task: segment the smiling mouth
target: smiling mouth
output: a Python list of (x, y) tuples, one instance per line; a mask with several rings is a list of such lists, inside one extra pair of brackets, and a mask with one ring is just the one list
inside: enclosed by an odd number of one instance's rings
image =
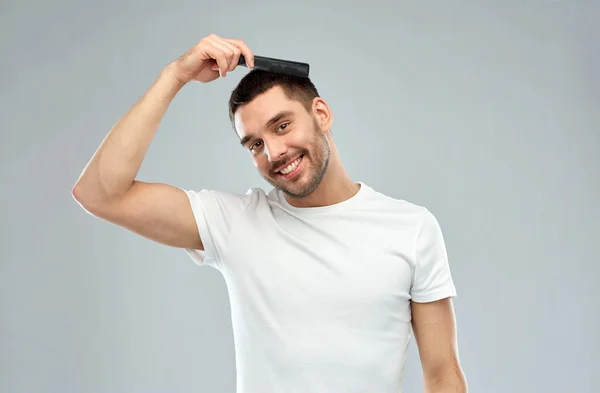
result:
[(289, 179), (296, 175), (299, 171), (303, 160), (304, 155), (302, 155), (299, 157), (291, 163), (279, 171), (277, 173), (285, 179)]

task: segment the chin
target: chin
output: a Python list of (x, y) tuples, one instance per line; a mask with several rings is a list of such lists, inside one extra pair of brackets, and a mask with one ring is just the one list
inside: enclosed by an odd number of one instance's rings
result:
[(292, 180), (282, 181), (278, 181), (274, 186), (291, 197), (301, 199), (299, 198), (304, 198), (310, 195), (316, 190), (320, 183), (320, 176), (312, 176), (308, 173), (303, 173), (302, 175)]

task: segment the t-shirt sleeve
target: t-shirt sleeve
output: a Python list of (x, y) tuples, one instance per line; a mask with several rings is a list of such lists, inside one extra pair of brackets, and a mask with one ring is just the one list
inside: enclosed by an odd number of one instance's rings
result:
[(456, 291), (451, 274), (447, 252), (443, 235), (439, 224), (436, 218), (428, 209), (424, 208), (423, 214), (421, 216), (421, 222), (415, 240), (415, 266), (413, 280), (411, 288), (411, 297), (414, 302), (429, 302), (456, 296)]
[(199, 191), (184, 190), (187, 194), (203, 245), (204, 250), (186, 248), (185, 250), (194, 262), (200, 266), (212, 266), (220, 271), (231, 231), (238, 220), (250, 203), (254, 194), (252, 188), (244, 195), (240, 195), (222, 191), (203, 189)]

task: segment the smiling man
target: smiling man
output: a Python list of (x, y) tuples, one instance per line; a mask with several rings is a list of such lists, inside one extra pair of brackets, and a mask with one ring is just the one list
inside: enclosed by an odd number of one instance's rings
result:
[(223, 275), (229, 289), (236, 353), (238, 393), (329, 392), (400, 393), (410, 337), (414, 333), (420, 356), (426, 392), (466, 392), (466, 382), (458, 357), (455, 320), (451, 300), (456, 294), (440, 225), (427, 208), (382, 194), (363, 182), (352, 180), (345, 170), (331, 133), (332, 112), (310, 79), (252, 70), (240, 82), (231, 95), (229, 105), (231, 124), (261, 176), (274, 187), (268, 191), (253, 187), (243, 195), (208, 189), (193, 191), (162, 184), (141, 182), (135, 178), (163, 114), (180, 88), (190, 81), (210, 82), (234, 70), (242, 53), (251, 69), (253, 54), (244, 42), (211, 35), (167, 67), (138, 103), (115, 125), (86, 168), (72, 191), (75, 198), (89, 213), (161, 243), (184, 249), (197, 264), (217, 268)]
[[(323, 129), (331, 126), (331, 114), (326, 102), (320, 98), (315, 87), (308, 78), (297, 78), (284, 75), (255, 70), (249, 73), (239, 84), (232, 94), (230, 100), (230, 118), (240, 138), (240, 142), (249, 152), (261, 176), (274, 187), (284, 192), (294, 205), (311, 206), (322, 205), (332, 203), (322, 199), (321, 193), (335, 186), (342, 186), (351, 191), (358, 189), (358, 185), (350, 180), (340, 164), (339, 157), (335, 156), (330, 169), (331, 152), (330, 139)], [(326, 176), (330, 187), (319, 187)], [(337, 174), (345, 175), (339, 183), (334, 181)]]

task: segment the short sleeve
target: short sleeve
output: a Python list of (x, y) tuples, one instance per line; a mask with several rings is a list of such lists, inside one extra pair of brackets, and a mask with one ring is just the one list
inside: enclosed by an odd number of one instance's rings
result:
[(419, 228), (415, 240), (415, 264), (413, 280), (411, 288), (411, 298), (416, 302), (429, 302), (456, 296), (456, 291), (451, 274), (447, 252), (443, 235), (439, 224), (436, 218), (428, 209), (424, 208)]
[(201, 266), (211, 266), (220, 270), (230, 234), (239, 218), (250, 203), (254, 194), (252, 188), (244, 195), (240, 195), (222, 191), (204, 189), (199, 191), (184, 190), (187, 194), (203, 245), (205, 250), (190, 249), (186, 248), (185, 250), (194, 262)]

